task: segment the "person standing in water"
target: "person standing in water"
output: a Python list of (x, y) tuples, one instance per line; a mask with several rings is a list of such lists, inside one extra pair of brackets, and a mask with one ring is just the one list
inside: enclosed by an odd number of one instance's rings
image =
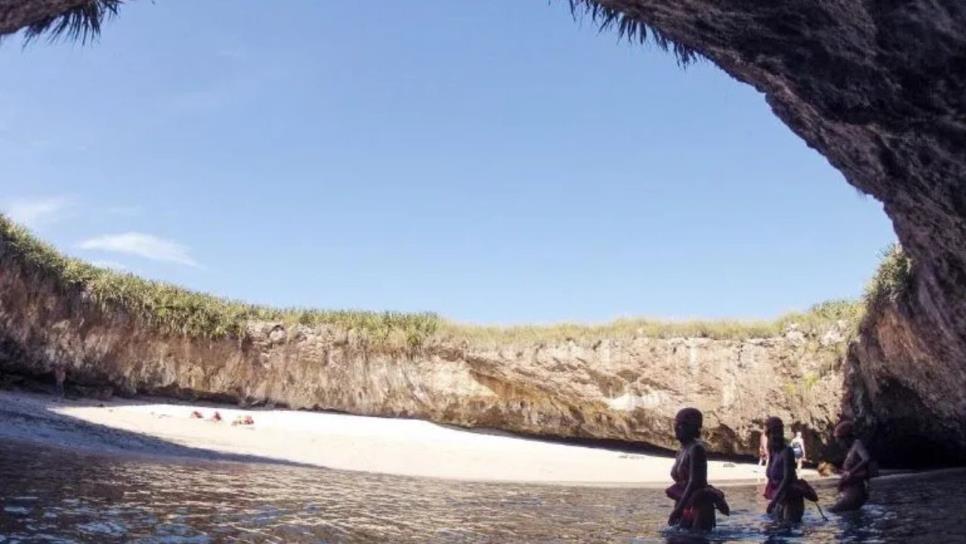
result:
[(875, 467), (874, 463), (864, 444), (855, 436), (853, 423), (847, 419), (837, 425), (834, 430), (834, 437), (844, 446), (849, 448), (842, 467), (843, 471), (838, 485), (839, 495), (837, 501), (829, 510), (833, 512), (845, 512), (859, 509), (869, 498), (869, 479), (874, 475)]
[(792, 439), (790, 443), (797, 465), (797, 470), (802, 470), (804, 461), (806, 460), (806, 452), (804, 440), (800, 431), (797, 431), (794, 438)]
[(55, 380), (56, 392), (58, 398), (63, 399), (65, 398), (65, 391), (66, 369), (62, 363), (59, 363), (54, 366), (53, 372)]
[(684, 408), (678, 412), (675, 418), (674, 429), (675, 436), (681, 444), (681, 449), (677, 456), (670, 475), (675, 483), (665, 491), (667, 496), (675, 501), (675, 506), (668, 520), (668, 525), (676, 525), (680, 528), (707, 531), (713, 529), (716, 523), (715, 508), (730, 516), (730, 510), (721, 491), (709, 485), (707, 481), (707, 456), (705, 447), (699, 439), (703, 420), (702, 412), (694, 408)]
[(764, 495), (770, 501), (766, 511), (780, 521), (795, 523), (800, 522), (804, 513), (804, 497), (796, 484), (798, 480), (796, 470), (795, 458), (791, 447), (787, 447), (784, 436), (784, 423), (779, 417), (769, 417), (765, 424), (769, 447), (770, 458), (766, 473), (768, 480)]

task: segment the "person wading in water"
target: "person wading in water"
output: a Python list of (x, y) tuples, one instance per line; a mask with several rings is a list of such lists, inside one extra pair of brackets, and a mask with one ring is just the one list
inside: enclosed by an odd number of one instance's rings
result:
[(682, 447), (677, 456), (670, 475), (675, 483), (665, 491), (667, 496), (675, 501), (675, 506), (668, 520), (668, 525), (676, 525), (680, 528), (707, 531), (713, 529), (716, 523), (715, 516), (716, 508), (726, 515), (730, 515), (730, 510), (721, 491), (709, 485), (707, 481), (707, 454), (704, 446), (699, 439), (703, 420), (702, 412), (694, 408), (684, 408), (678, 412), (675, 418), (674, 433)]
[(869, 498), (869, 479), (876, 475), (877, 469), (875, 464), (863, 443), (855, 436), (853, 423), (845, 419), (834, 428), (834, 437), (844, 446), (848, 448), (848, 452), (846, 456), (842, 467), (843, 471), (838, 485), (839, 495), (837, 501), (829, 510), (837, 513), (855, 510), (859, 509)]
[(783, 421), (777, 417), (769, 417), (765, 424), (770, 453), (767, 475), (768, 481), (764, 495), (770, 501), (767, 507), (767, 513), (771, 514), (780, 521), (796, 523), (800, 522), (804, 513), (804, 497), (797, 484), (797, 478), (795, 457), (792, 448), (788, 447), (785, 442)]

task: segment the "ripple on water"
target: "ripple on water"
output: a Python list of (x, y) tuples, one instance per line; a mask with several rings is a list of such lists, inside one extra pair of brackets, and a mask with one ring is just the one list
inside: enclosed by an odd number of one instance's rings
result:
[[(859, 512), (823, 520), (811, 506), (802, 525), (791, 528), (778, 526), (762, 514), (765, 504), (755, 486), (726, 488), (734, 515), (719, 519), (718, 529), (706, 536), (666, 529), (665, 521), (671, 505), (661, 491), (620, 488), (599, 489), (549, 486), (451, 482), (306, 468), (234, 464), (183, 464), (71, 454), (29, 446), (0, 443), (0, 497), (4, 497), (0, 525), (0, 542), (202, 543), (230, 541), (280, 543), (429, 542), (468, 543), (545, 542), (720, 543), (768, 542), (869, 543), (966, 542), (964, 529), (950, 520), (966, 511), (966, 498), (960, 491), (966, 480), (966, 471), (935, 476), (875, 481), (871, 503)], [(818, 486), (824, 504), (830, 504), (834, 489), (828, 484)]]

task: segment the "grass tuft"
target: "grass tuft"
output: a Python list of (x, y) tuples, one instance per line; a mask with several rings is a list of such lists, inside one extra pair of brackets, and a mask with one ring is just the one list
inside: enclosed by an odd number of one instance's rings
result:
[(571, 12), (575, 18), (584, 15), (589, 16), (598, 26), (598, 31), (616, 30), (620, 38), (643, 44), (649, 40), (665, 51), (672, 51), (679, 66), (683, 67), (692, 64), (702, 57), (696, 50), (676, 41), (664, 32), (625, 12), (615, 8), (603, 5), (597, 0), (568, 0)]
[(481, 345), (547, 344), (560, 342), (643, 337), (660, 338), (698, 338), (734, 340), (777, 337), (794, 328), (808, 338), (817, 338), (834, 327), (849, 337), (863, 315), (864, 307), (859, 301), (842, 300), (820, 303), (806, 311), (787, 314), (775, 320), (708, 320), (672, 321), (636, 318), (595, 325), (561, 323), (553, 325), (500, 327), (461, 324), (445, 320), (434, 313), (373, 312), (348, 310), (280, 309), (243, 303), (189, 290), (176, 286), (94, 266), (78, 259), (67, 257), (0, 214), (0, 264), (17, 263), (28, 273), (43, 275), (65, 290), (76, 290), (107, 315), (118, 313), (131, 316), (165, 334), (214, 339), (228, 337), (243, 338), (251, 321), (279, 322), (287, 326), (333, 326), (346, 331), (355, 331), (365, 344), (374, 348), (403, 348), (414, 351), (434, 339)]
[(884, 301), (897, 301), (903, 294), (908, 292), (913, 280), (912, 263), (899, 244), (895, 243), (883, 250), (882, 259), (876, 273), (867, 286), (864, 295), (865, 306), (872, 307)]
[(29, 43), (40, 36), (47, 35), (51, 41), (63, 37), (70, 41), (85, 43), (99, 36), (104, 21), (117, 14), (118, 9), (124, 0), (89, 0), (76, 6), (67, 9), (56, 15), (52, 15), (34, 22), (25, 29), (25, 44)]
[(84, 293), (85, 298), (106, 313), (122, 312), (138, 319), (163, 333), (205, 338), (242, 337), (250, 321), (277, 321), (290, 326), (297, 324), (308, 326), (330, 325), (363, 333), (367, 338), (387, 340), (400, 335), (410, 346), (417, 345), (436, 331), (440, 320), (435, 313), (374, 312), (342, 310), (278, 309), (239, 302), (192, 291), (166, 283), (148, 280), (133, 275), (96, 267), (80, 260), (64, 256), (52, 247), (38, 240), (26, 230), (0, 215), (0, 261), (17, 260), (28, 272), (41, 274), (65, 289), (76, 289)]
[(461, 324), (443, 321), (439, 330), (440, 334), (456, 340), (464, 340), (473, 344), (494, 345), (549, 344), (570, 341), (593, 341), (603, 339), (630, 339), (638, 337), (659, 338), (701, 338), (719, 340), (743, 340), (755, 338), (772, 338), (781, 336), (793, 328), (808, 338), (818, 338), (832, 328), (838, 328), (846, 338), (857, 328), (858, 321), (863, 314), (861, 305), (858, 301), (841, 300), (818, 304), (806, 311), (786, 314), (775, 320), (697, 320), (675, 321), (641, 318), (629, 318), (596, 325), (566, 323), (539, 326), (527, 325), (502, 327)]

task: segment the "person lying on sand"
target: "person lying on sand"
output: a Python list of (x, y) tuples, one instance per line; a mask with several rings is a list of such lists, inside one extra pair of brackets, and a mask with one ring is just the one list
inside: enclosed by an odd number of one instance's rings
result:
[(710, 531), (716, 525), (715, 512), (716, 508), (726, 515), (730, 515), (730, 509), (725, 500), (724, 493), (707, 483), (707, 457), (705, 447), (699, 439), (703, 420), (702, 412), (694, 408), (683, 408), (675, 417), (674, 432), (682, 447), (672, 468), (671, 476), (675, 483), (665, 491), (667, 496), (675, 501), (675, 506), (668, 520), (668, 525), (676, 525), (680, 528)]
[(232, 426), (243, 425), (253, 425), (254, 421), (252, 416), (248, 415), (242, 416), (240, 415), (235, 417), (235, 418), (232, 422)]

